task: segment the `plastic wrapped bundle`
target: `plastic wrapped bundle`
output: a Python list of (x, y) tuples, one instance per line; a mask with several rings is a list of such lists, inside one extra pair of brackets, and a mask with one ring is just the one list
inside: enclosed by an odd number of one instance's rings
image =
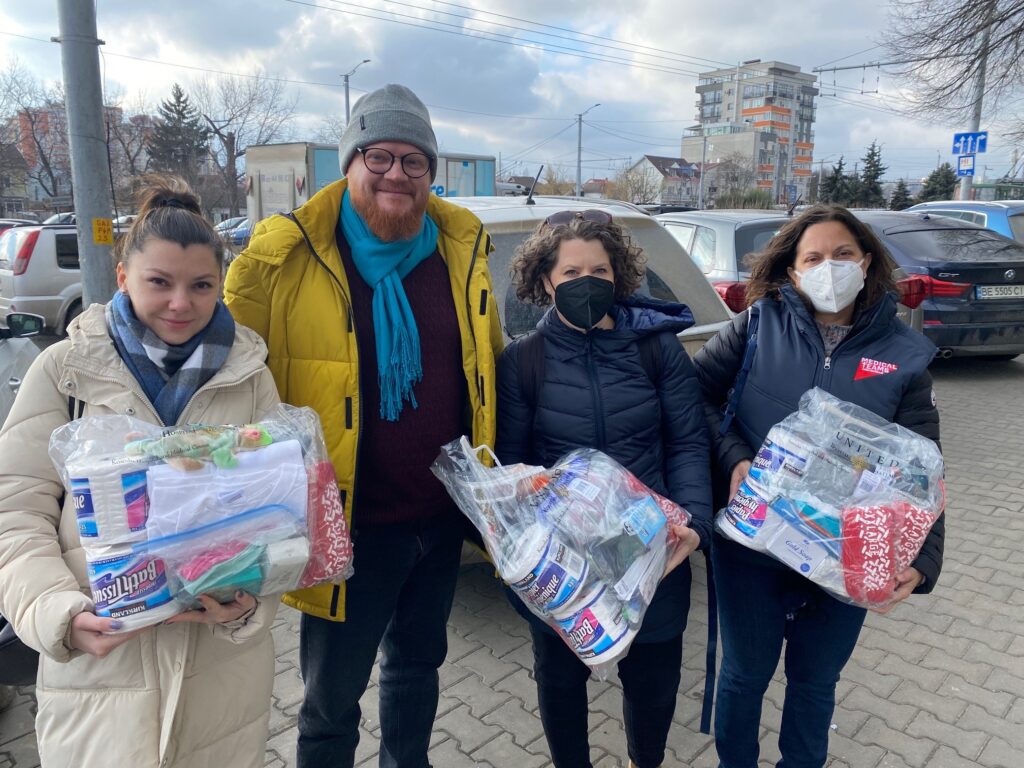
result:
[(868, 608), (886, 606), (893, 598), (896, 576), (914, 562), (930, 529), (944, 507), (943, 462), (935, 442), (814, 387), (801, 397), (798, 410), (770, 430), (736, 495), (716, 519), (717, 528), (732, 540), (778, 559), (840, 599)]
[(281, 405), (260, 423), (241, 426), (205, 425), (166, 429), (124, 415), (88, 416), (57, 429), (50, 438), (50, 454), (75, 505), (97, 615), (121, 619), (125, 630), (151, 625), (198, 605), (198, 595), (207, 594), (226, 603), (238, 588), (262, 596), (347, 578), (352, 573), (352, 546), (333, 469), (328, 457), (318, 417), (311, 409)]
[(478, 459), (478, 452), (465, 437), (444, 446), (432, 469), (464, 513), (476, 526), (501, 577), (532, 612), (547, 622), (600, 678), (625, 654), (638, 631), (676, 541), (669, 531), (669, 525), (687, 525), (690, 517), (681, 507), (647, 488), (617, 462), (597, 450), (583, 449), (570, 452), (549, 469), (536, 466), (487, 466)]

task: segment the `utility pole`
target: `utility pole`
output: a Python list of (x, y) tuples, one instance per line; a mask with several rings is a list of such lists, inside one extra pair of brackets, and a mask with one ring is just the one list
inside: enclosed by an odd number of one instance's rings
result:
[(77, 0), (58, 0), (59, 22), (59, 37), (52, 40), (60, 43), (73, 189), (73, 198), (77, 224), (77, 235), (83, 287), (83, 308), (97, 302), (106, 302), (114, 295), (116, 283), (111, 256), (113, 241), (111, 177), (108, 164), (98, 47), (102, 42), (98, 38), (94, 3)]
[(349, 123), (350, 115), (349, 84), (349, 79), (362, 64), (369, 63), (370, 59), (365, 59), (358, 64), (351, 70), (347, 73), (342, 75), (344, 83), (345, 109), (345, 126), (347, 129)]
[(704, 210), (704, 178), (706, 161), (707, 139), (706, 133), (702, 133), (702, 150), (698, 194), (698, 210)]
[(577, 198), (582, 197), (582, 120), (583, 116), (596, 107), (600, 106), (600, 103), (596, 103), (581, 113), (577, 114), (578, 134), (576, 180), (575, 195)]
[[(980, 55), (975, 83), (975, 96), (970, 131), (976, 133), (980, 131), (984, 90), (985, 88), (987, 61), (988, 56), (992, 15), (995, 9), (995, 0), (990, 0), (986, 5), (986, 26), (982, 35)], [(970, 200), (973, 181), (973, 176), (965, 176), (961, 178), (959, 200)]]

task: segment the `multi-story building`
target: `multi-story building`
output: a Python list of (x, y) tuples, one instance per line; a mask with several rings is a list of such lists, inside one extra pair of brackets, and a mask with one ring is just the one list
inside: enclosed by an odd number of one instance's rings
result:
[(749, 164), (755, 178), (757, 188), (770, 191), (777, 202), (807, 199), (813, 161), (816, 83), (817, 76), (802, 72), (797, 66), (775, 61), (750, 60), (735, 67), (721, 69), (700, 74), (697, 89), (697, 118), (699, 122), (681, 142), (681, 155), (710, 163), (730, 160)]

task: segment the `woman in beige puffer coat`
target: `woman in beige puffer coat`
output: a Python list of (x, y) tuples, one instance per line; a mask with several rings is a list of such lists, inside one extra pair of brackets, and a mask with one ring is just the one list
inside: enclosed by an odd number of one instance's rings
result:
[(127, 237), (125, 260), (117, 269), (122, 305), (132, 304), (131, 316), (165, 342), (172, 353), (220, 322), (230, 333), (215, 371), (170, 407), (178, 418), (168, 422), (166, 399), (147, 396), (146, 380), (137, 373), (146, 361), (128, 363), (119, 348), (109, 309), (94, 304), (69, 326), (69, 338), (48, 348), (34, 362), (0, 434), (0, 610), (24, 642), (39, 651), (37, 734), (42, 765), (49, 766), (157, 768), (244, 768), (263, 765), (274, 667), (271, 627), (278, 601), (239, 594), (234, 602), (221, 606), (204, 598), (205, 609), (133, 633), (109, 634), (117, 622), (95, 616), (74, 508), (49, 457), (48, 442), (52, 431), (68, 421), (70, 408), (78, 415), (126, 414), (153, 423), (241, 424), (258, 420), (279, 402), (273, 379), (263, 364), (267, 349), (256, 334), (220, 316), (219, 292), (224, 252), (219, 239), (199, 214), (198, 202), (182, 184), (151, 190), (150, 200)]

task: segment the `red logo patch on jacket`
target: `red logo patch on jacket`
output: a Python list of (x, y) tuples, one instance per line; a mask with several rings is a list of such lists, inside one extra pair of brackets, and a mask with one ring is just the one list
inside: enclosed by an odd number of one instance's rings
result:
[(875, 360), (865, 357), (861, 359), (854, 377), (855, 381), (887, 374), (895, 371), (899, 368), (897, 364)]

